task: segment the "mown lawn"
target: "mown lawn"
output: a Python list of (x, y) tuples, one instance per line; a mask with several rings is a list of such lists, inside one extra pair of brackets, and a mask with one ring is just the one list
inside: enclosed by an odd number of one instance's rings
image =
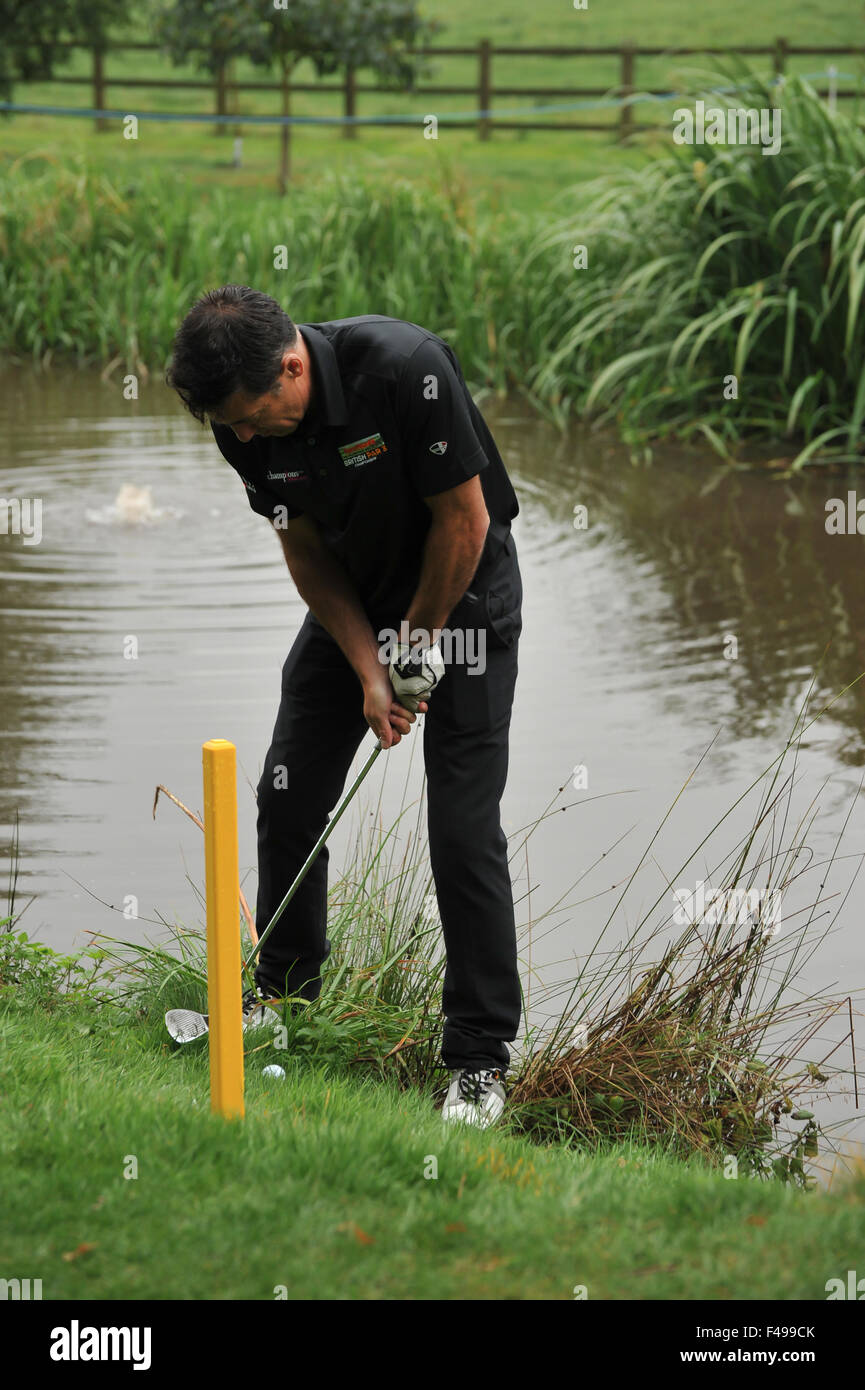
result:
[[(7, 988), (0, 1002), (0, 1161), (5, 1176), (0, 1246), (0, 1277), (42, 1278), (44, 1299), (468, 1299), (573, 1300), (576, 1285), (591, 1299), (826, 1299), (825, 1282), (860, 1264), (865, 1222), (865, 1170), (826, 1193), (749, 1180), (725, 1180), (720, 1171), (627, 1145), (599, 1155), (538, 1148), (505, 1133), (445, 1132), (428, 1098), (296, 1063), (267, 1047), (247, 1058), (247, 1118), (231, 1124), (209, 1114), (206, 1046), (175, 1052), (144, 1028), (84, 1004), (36, 1009)], [(279, 1058), (288, 1067), (286, 1081), (264, 1079), (260, 1067)]]

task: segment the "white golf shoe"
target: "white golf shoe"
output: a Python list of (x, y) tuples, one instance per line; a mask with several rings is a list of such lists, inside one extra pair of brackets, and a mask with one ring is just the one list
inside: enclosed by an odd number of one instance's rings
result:
[(486, 1128), (496, 1123), (503, 1113), (506, 1097), (503, 1073), (498, 1069), (473, 1070), (469, 1068), (451, 1070), (451, 1080), (442, 1111), (442, 1119), (447, 1123), (459, 1122), (473, 1125), (480, 1128)]
[[(242, 996), (242, 1027), (244, 1031), (268, 1025), (271, 1026), (281, 1021), (281, 1016), (277, 1010), (281, 1001), (274, 995), (269, 995), (262, 994), (257, 987), (245, 989)], [(269, 1007), (276, 1004), (277, 1009)]]

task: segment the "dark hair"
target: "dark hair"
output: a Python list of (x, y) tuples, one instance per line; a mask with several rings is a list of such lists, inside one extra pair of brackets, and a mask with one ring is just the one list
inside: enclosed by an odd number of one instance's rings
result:
[(249, 287), (230, 284), (205, 293), (187, 314), (176, 334), (165, 379), (168, 385), (174, 388), (191, 414), (203, 423), (207, 412), (216, 410), (237, 389), (253, 396), (260, 396), (275, 384), (285, 348), (294, 346), (298, 336), (295, 324), (274, 299)]

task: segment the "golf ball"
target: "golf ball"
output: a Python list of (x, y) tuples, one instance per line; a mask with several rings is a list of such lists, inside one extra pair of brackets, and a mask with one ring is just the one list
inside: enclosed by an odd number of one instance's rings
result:
[(276, 1064), (272, 1064), (263, 1068), (262, 1074), (265, 1076), (274, 1077), (284, 1079), (286, 1074), (283, 1068)]

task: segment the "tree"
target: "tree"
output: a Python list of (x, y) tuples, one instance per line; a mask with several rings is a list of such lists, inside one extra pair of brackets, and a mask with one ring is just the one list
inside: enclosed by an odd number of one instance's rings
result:
[(106, 47), (109, 25), (128, 18), (128, 6), (124, 0), (0, 0), (0, 100), (11, 100), (15, 81), (50, 80), (57, 65), (68, 57), (68, 50), (63, 46), (71, 41), (86, 44), (91, 47)]
[[(247, 56), (255, 65), (270, 69), (276, 61), (281, 74), (283, 116), (291, 113), (291, 74), (302, 60), (309, 59), (320, 77), (347, 67), (372, 69), (382, 82), (409, 89), (422, 67), (415, 49), (425, 44), (440, 25), (420, 18), (416, 0), (272, 0), (267, 6), (259, 0), (173, 0), (157, 21), (157, 33), (176, 64), (192, 60), (201, 68), (214, 74), (233, 57)], [(284, 193), (290, 177), (290, 125), (282, 126), (280, 176), (280, 191)]]

